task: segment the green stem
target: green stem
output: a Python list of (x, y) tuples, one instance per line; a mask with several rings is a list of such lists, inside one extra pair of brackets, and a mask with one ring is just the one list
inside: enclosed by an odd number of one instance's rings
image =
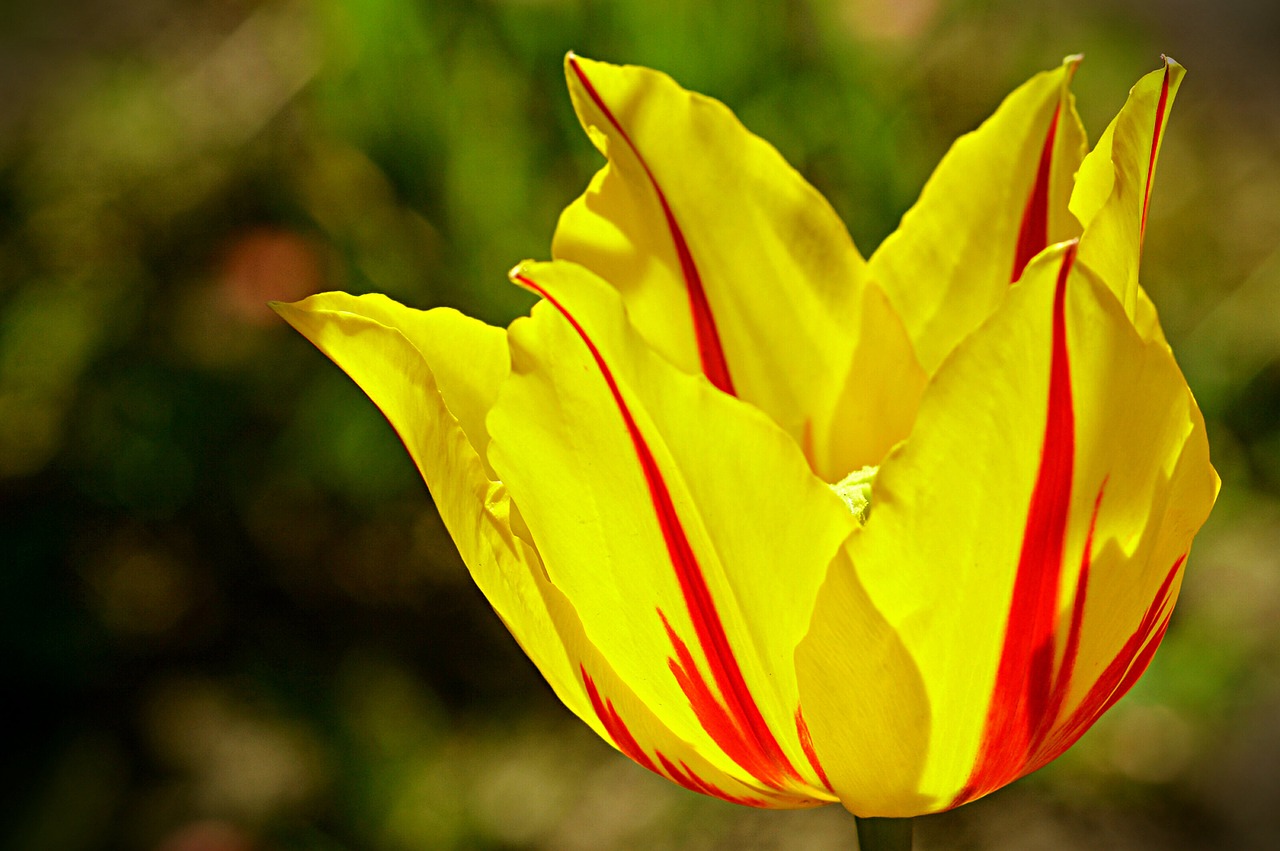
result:
[(855, 818), (860, 851), (912, 851), (913, 822), (911, 818)]

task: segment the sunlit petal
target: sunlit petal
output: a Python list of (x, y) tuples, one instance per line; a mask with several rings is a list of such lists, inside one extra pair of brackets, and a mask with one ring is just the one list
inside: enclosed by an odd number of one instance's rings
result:
[(882, 285), (910, 332), (920, 363), (930, 375), (953, 348), (991, 314), (1029, 260), (1046, 246), (1079, 235), (1079, 226), (1066, 210), (1073, 176), (1084, 154), (1085, 140), (1068, 86), (1080, 59), (1070, 56), (1060, 68), (1039, 74), (1011, 94), (981, 127), (956, 141), (924, 188), (918, 201), (870, 260), (870, 275)]
[(829, 203), (766, 142), (751, 134), (721, 102), (684, 90), (664, 74), (635, 66), (615, 66), (570, 55), (565, 63), (570, 91), (580, 120), (609, 162), (562, 216), (553, 243), (553, 256), (583, 264), (619, 290), (640, 335), (682, 370), (705, 373), (712, 383), (756, 405), (800, 441), (809, 422), (828, 419), (853, 352), (865, 264)]
[(590, 637), (645, 703), (664, 708), (664, 719), (678, 734), (697, 743), (724, 768), (737, 764), (763, 786), (804, 798), (823, 794), (805, 760), (793, 722), (798, 699), (791, 657), (807, 625), (814, 595), (831, 556), (854, 522), (841, 501), (809, 468), (794, 442), (758, 410), (714, 389), (704, 378), (681, 372), (654, 353), (628, 325), (615, 292), (580, 266), (558, 263), (520, 266), (516, 279), (545, 298), (529, 318), (511, 326), (513, 371), (489, 419), (492, 463), (513, 491), (546, 564), (550, 579), (572, 600)]
[(1171, 109), (1185, 70), (1171, 59), (1166, 59), (1164, 68), (1144, 76), (1131, 90), (1126, 103), (1082, 164), (1070, 202), (1070, 209), (1085, 228), (1080, 245), (1080, 257), (1113, 288), (1128, 314), (1147, 339), (1162, 335), (1152, 305), (1140, 288), (1139, 267), (1158, 155)]

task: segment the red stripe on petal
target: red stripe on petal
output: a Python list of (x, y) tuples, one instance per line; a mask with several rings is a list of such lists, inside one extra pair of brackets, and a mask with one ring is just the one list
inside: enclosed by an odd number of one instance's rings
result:
[(657, 762), (650, 758), (636, 740), (610, 700), (602, 698), (594, 681), (586, 671), (585, 667), (580, 665), (580, 671), (593, 709), (615, 743), (622, 752), (643, 767), (694, 792), (719, 798), (732, 803), (756, 807), (768, 807), (770, 803), (760, 798), (732, 795), (703, 780), (682, 761), (678, 767), (660, 750), (653, 751)]
[[(1086, 727), (1099, 717), (1127, 692), (1145, 669), (1145, 665), (1135, 672), (1134, 659), (1140, 659), (1140, 648), (1150, 644), (1152, 637), (1163, 634), (1162, 629), (1156, 625), (1163, 618), (1166, 622), (1170, 613), (1166, 611), (1174, 580), (1185, 561), (1186, 555), (1178, 558), (1170, 569), (1136, 629), (1113, 661), (1106, 674), (1098, 681), (1077, 710), (1077, 714), (1088, 715)], [(1154, 654), (1154, 647), (1148, 653)]]
[(1085, 697), (1064, 723), (1057, 728), (1037, 753), (1028, 770), (1034, 770), (1046, 764), (1070, 747), (1117, 701), (1126, 693), (1145, 671), (1163, 638), (1171, 611), (1165, 611), (1171, 593), (1173, 581), (1185, 560), (1185, 555), (1177, 559), (1169, 571), (1137, 627), (1094, 683)]
[(1070, 508), (1075, 448), (1074, 417), (1066, 334), (1065, 303), (1067, 284), (1075, 256), (1074, 244), (1064, 254), (1057, 279), (1053, 307), (1051, 355), (1046, 426), (1038, 474), (1032, 493), (1015, 580), (1003, 647), (977, 760), (961, 797), (972, 800), (1017, 778), (1027, 760), (1034, 735), (1049, 704), (1056, 645), (1057, 607), (1068, 513)]
[(1020, 278), (1028, 262), (1049, 244), (1049, 219), (1050, 187), (1055, 139), (1061, 111), (1061, 103), (1059, 103), (1052, 117), (1043, 146), (1034, 182), (1022, 217), (1010, 281), (1015, 282)]
[(1031, 746), (1032, 751), (1038, 748), (1057, 722), (1069, 691), (1080, 644), (1091, 564), (1094, 534), (1106, 484), (1105, 479), (1096, 496), (1082, 555), (1080, 569), (1078, 574), (1067, 638), (1046, 710), (1038, 726), (1035, 738)]
[(676, 655), (668, 660), (668, 666), (689, 703), (702, 727), (727, 756), (762, 782), (775, 788), (782, 786), (782, 780), (774, 766), (762, 759), (758, 749), (744, 736), (744, 732), (713, 692), (701, 673), (686, 643), (679, 637), (659, 608), (658, 613)]
[(645, 159), (598, 92), (575, 57), (570, 56), (569, 64), (592, 101), (618, 132), (636, 157), (647, 176), (663, 212), (681, 268), (689, 298), (691, 314), (703, 372), (714, 386), (727, 393), (735, 394), (734, 388), (716, 324), (698, 269), (683, 233), (661, 187)]
[(707, 795), (713, 794), (709, 785), (702, 783), (691, 771), (686, 773), (687, 765), (681, 763), (685, 770), (676, 765), (659, 750), (656, 754), (666, 774), (676, 783), (691, 791)]
[(1168, 61), (1166, 58), (1161, 92), (1157, 106), (1145, 188), (1140, 231), (1140, 245), (1145, 239), (1145, 232), (1149, 202), (1158, 151), (1160, 145), (1167, 108), (1170, 85), (1170, 71)]
[(1118, 701), (1125, 696), (1147, 670), (1167, 631), (1172, 612), (1168, 612), (1164, 615), (1156, 629), (1130, 666), (1120, 684), (1105, 702), (1098, 716), (1104, 713)]
[(699, 669), (687, 645), (679, 636), (659, 608), (658, 613), (676, 655), (668, 660), (669, 667), (693, 709), (700, 724), (726, 755), (763, 784), (775, 789), (781, 789), (801, 779), (781, 751), (774, 752), (768, 745), (764, 747), (750, 735), (750, 731), (712, 691)]
[[(589, 350), (623, 420), (647, 484), (655, 515), (700, 647), (722, 700), (716, 701), (688, 651), (668, 625), (667, 629), (681, 662), (671, 668), (699, 718), (713, 739), (720, 735), (727, 743), (734, 740), (721, 726), (728, 722), (744, 748), (738, 757), (726, 750), (727, 755), (767, 786), (778, 788), (786, 781), (803, 782), (766, 723), (746, 683), (727, 636), (710, 591), (677, 512), (664, 477), (621, 392), (613, 374), (593, 341), (574, 317), (558, 300), (530, 278), (517, 274), (516, 280), (543, 298), (560, 312)], [(723, 722), (719, 716), (721, 712), (729, 721)]]
[(671, 779), (686, 789), (706, 795), (715, 797), (732, 803), (760, 808), (768, 807), (769, 803), (762, 799), (745, 796), (735, 796), (725, 792), (712, 784), (704, 780), (685, 763), (681, 762), (678, 766), (659, 751), (658, 758)]
[(656, 773), (661, 774), (656, 765), (639, 744), (617, 712), (611, 700), (603, 700), (593, 680), (581, 664), (580, 671), (593, 709), (613, 741), (624, 754), (642, 766)]
[(834, 792), (832, 785), (823, 767), (820, 762), (813, 744), (811, 735), (803, 714), (802, 708), (797, 706), (795, 718), (798, 737), (803, 751), (810, 764), (827, 790)]

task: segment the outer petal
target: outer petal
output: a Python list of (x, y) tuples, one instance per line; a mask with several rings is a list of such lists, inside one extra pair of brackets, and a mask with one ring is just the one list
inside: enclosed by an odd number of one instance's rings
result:
[(1131, 89), (1127, 102), (1081, 165), (1069, 207), (1084, 227), (1079, 249), (1081, 260), (1095, 270), (1111, 287), (1145, 338), (1155, 338), (1161, 334), (1154, 310), (1138, 282), (1140, 257), (1156, 163), (1169, 112), (1185, 71), (1179, 64), (1166, 57), (1164, 68), (1146, 75)]
[(840, 220), (823, 197), (783, 160), (774, 148), (745, 129), (722, 103), (684, 90), (665, 75), (647, 69), (594, 62), (570, 54), (565, 66), (574, 106), (594, 143), (610, 159), (584, 194), (563, 213), (553, 243), (553, 256), (582, 264), (619, 289), (638, 332), (660, 353), (687, 372), (703, 372), (716, 385), (757, 405), (801, 442), (809, 421), (825, 422), (834, 406), (854, 349), (865, 265)]
[(558, 693), (572, 691), (579, 674), (560, 648), (549, 614), (531, 579), (539, 568), (536, 552), (512, 533), (510, 500), (504, 485), (491, 479), (474, 447), (488, 443), (483, 420), (510, 368), (505, 332), (447, 309), (417, 312), (380, 295), (355, 297), (342, 293), (324, 293), (295, 304), (274, 304), (277, 311), (344, 370), (381, 409), (401, 437), (427, 483), (444, 522), (477, 584)]
[(489, 418), (491, 461), (518, 501), (553, 582), (572, 601), (590, 638), (642, 701), (721, 769), (747, 778), (801, 806), (830, 797), (807, 762), (795, 722), (798, 700), (792, 655), (807, 626), (812, 602), (827, 563), (854, 522), (842, 503), (809, 469), (794, 442), (756, 409), (715, 390), (701, 377), (682, 373), (652, 351), (627, 324), (621, 302), (608, 286), (583, 268), (562, 262), (519, 267), (514, 276), (547, 299), (510, 329), (514, 370)]
[[(484, 421), (510, 368), (505, 332), (446, 307), (427, 311), (408, 308), (381, 294), (354, 296), (340, 292), (322, 293), (297, 303), (273, 305), (278, 312), (351, 376), (383, 411), (399, 433), (429, 415), (418, 403), (423, 388), (413, 382), (424, 368), (429, 372), (431, 381), (477, 454), (482, 457), (489, 440)], [(420, 468), (426, 463), (408, 444)]]
[(814, 764), (823, 768), (825, 779), (848, 809), (858, 816), (908, 816), (934, 809), (933, 801), (921, 794), (921, 779), (930, 744), (931, 711), (924, 682), (903, 641), (870, 600), (844, 548), (832, 563), (815, 604), (810, 630), (796, 652), (797, 671)]
[[(1202, 419), (1166, 345), (1141, 340), (1109, 290), (1073, 258), (1074, 245), (1041, 254), (991, 318), (956, 350), (930, 383), (911, 439), (887, 458), (874, 485), (870, 520), (848, 543), (848, 554), (868, 595), (919, 666), (932, 712), (927, 759), (916, 792), (930, 802), (924, 810), (943, 809), (981, 795), (1037, 767), (1058, 746), (1074, 712), (1104, 679), (1093, 709), (1100, 711), (1149, 660), (1176, 593), (1177, 575), (1191, 541), (1213, 502), (1218, 482), (1208, 462)], [(865, 814), (861, 788), (844, 788), (831, 777), (847, 806)], [(820, 759), (831, 746), (815, 726), (814, 744)]]
[(578, 680), (558, 696), (577, 714), (620, 751), (644, 767), (690, 790), (735, 803), (753, 806), (789, 808), (804, 805), (793, 796), (763, 787), (735, 766), (726, 771), (704, 757), (695, 745), (672, 730), (619, 676), (615, 667), (586, 636), (579, 617), (563, 593), (551, 583), (541, 563), (531, 575), (534, 587), (545, 604), (568, 663), (577, 665)]
[(1079, 227), (1066, 210), (1073, 176), (1084, 154), (1084, 136), (1068, 86), (1080, 57), (1069, 57), (1059, 69), (1039, 74), (1011, 94), (982, 126), (956, 141), (926, 185), (917, 204), (905, 214), (898, 230), (887, 238), (870, 260), (870, 276), (881, 283), (912, 337), (920, 363), (931, 375), (949, 352), (991, 314), (1028, 261), (1047, 245), (1079, 235)]
[(483, 420), (510, 368), (505, 333), (445, 308), (424, 312), (408, 309), (382, 296), (353, 297), (342, 293), (326, 293), (292, 305), (275, 305), (278, 312), (348, 373), (381, 408), (404, 441), (431, 490), (442, 517), (479, 587), (563, 702), (607, 740), (645, 766), (691, 789), (741, 803), (768, 805), (771, 796), (718, 769), (697, 754), (691, 745), (666, 728), (618, 677), (613, 667), (586, 638), (575, 610), (547, 578), (537, 551), (516, 531), (524, 528), (503, 484), (490, 479), (474, 446), (489, 443)]

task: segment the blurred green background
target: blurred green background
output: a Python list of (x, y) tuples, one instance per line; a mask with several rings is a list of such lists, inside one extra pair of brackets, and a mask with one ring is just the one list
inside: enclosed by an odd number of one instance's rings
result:
[(1085, 122), (1095, 139), (1136, 80), (1168, 52), (1190, 69), (1166, 138), (1148, 231), (1144, 278), (1207, 419), (1224, 492), (1193, 553), (1180, 606), (1149, 675), (1071, 753), (1040, 773), (973, 806), (920, 821), (919, 848), (1271, 849), (1280, 846), (1280, 65), (1280, 12), (1274, 3), (1017, 2), (1013, 0), (794, 0), (778, 3), (545, 0), (217, 0), (14, 0), (0, 7), (0, 647), (7, 719), (0, 773), (0, 841), (16, 851), (350, 849), (854, 848), (852, 820), (838, 807), (799, 813), (756, 812), (684, 792), (617, 755), (561, 707), (470, 583), (401, 445), (376, 410), (337, 369), (264, 306), (324, 289), (382, 291), (419, 308), (446, 304), (500, 324), (527, 310), (531, 300), (504, 280), (516, 260), (547, 256), (555, 218), (601, 164), (574, 120), (562, 81), (564, 52), (651, 65), (725, 101), (829, 196), (867, 255), (894, 226), (953, 137), (977, 124), (1015, 84), (1077, 50), (1087, 54), (1075, 84)]

